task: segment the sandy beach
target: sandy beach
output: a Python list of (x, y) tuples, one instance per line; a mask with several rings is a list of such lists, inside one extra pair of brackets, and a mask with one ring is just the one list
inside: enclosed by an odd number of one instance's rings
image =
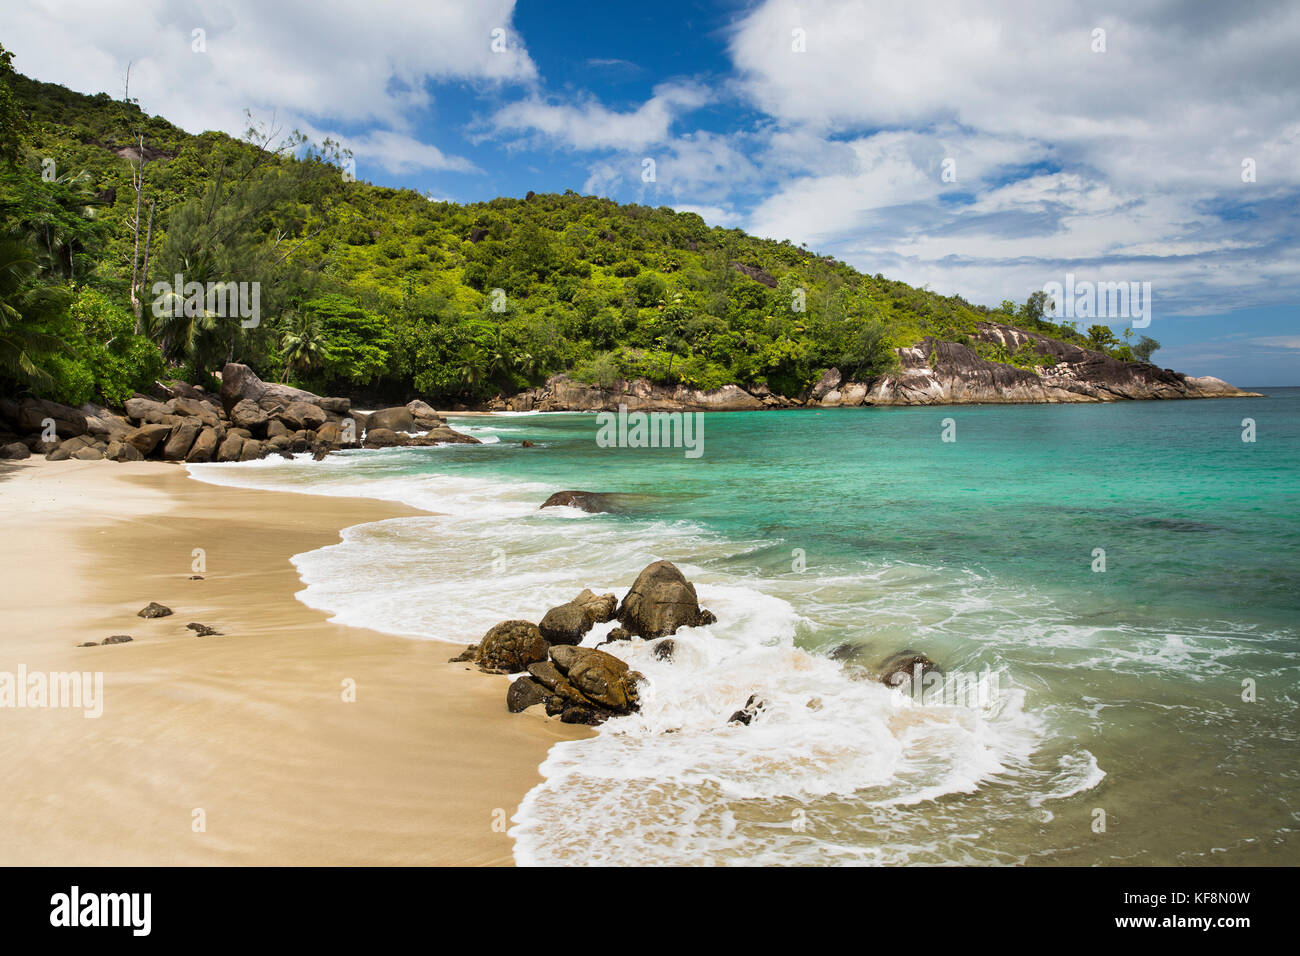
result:
[[(75, 709), (0, 709), (0, 750), (6, 770), (0, 813), (0, 865), (268, 865), (511, 864), (511, 841), (504, 831), (552, 743), (590, 733), (533, 712), (510, 716), (504, 707), (506, 681), (446, 662), (460, 647), (332, 624), (292, 596), (302, 587), (289, 557), (334, 543), (345, 526), (419, 513), (398, 504), (216, 487), (190, 479), (183, 467), (158, 464), (33, 460), (0, 470), (0, 591), (6, 625), (0, 637), (0, 672), (103, 672), (103, 714), (94, 719)], [(171, 616), (146, 621), (135, 613), (153, 600), (174, 609)], [(129, 644), (78, 648), (120, 633), (133, 636)], [(195, 548), (204, 549), (203, 580), (192, 580)], [(189, 622), (211, 625), (223, 636), (196, 637)]]

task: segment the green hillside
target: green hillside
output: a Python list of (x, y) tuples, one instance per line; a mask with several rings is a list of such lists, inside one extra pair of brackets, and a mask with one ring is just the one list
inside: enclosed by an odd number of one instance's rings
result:
[[(247, 362), (261, 375), (332, 395), (470, 404), (528, 387), (561, 370), (593, 383), (638, 376), (707, 388), (762, 383), (783, 394), (798, 394), (832, 364), (854, 379), (885, 371), (896, 359), (891, 349), (931, 336), (965, 342), (980, 318), (1004, 321), (1133, 357), (1098, 326), (1091, 339), (1041, 319), (1042, 297), (995, 311), (875, 276), (799, 247), (707, 225), (699, 216), (565, 192), (463, 205), (431, 201), (419, 193), (351, 181), (340, 170), (348, 157), (331, 144), (308, 145), (295, 135), (255, 126), (242, 142), (214, 132), (194, 137), (109, 95), (85, 96), (11, 72), (6, 54), (0, 61), (0, 392), (32, 391), (64, 402), (118, 401), (163, 374), (199, 382), (227, 361)], [(154, 282), (186, 281), (260, 283), (260, 324), (247, 328), (220, 309), (156, 316)], [(1031, 368), (1038, 356), (997, 354), (997, 346), (977, 343), (985, 357)]]

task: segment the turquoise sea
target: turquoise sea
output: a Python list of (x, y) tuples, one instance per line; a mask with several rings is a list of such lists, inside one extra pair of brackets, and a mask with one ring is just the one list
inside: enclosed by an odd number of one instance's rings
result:
[[(623, 594), (645, 564), (666, 557), (683, 569), (719, 622), (679, 633), (677, 658), (660, 662), (642, 640), (611, 646), (648, 678), (642, 713), (606, 723), (592, 739), (556, 745), (513, 823), (516, 858), (524, 863), (1300, 864), (1300, 389), (1263, 389), (1266, 398), (1113, 404), (831, 409), (705, 414), (701, 457), (673, 448), (599, 448), (595, 414), (451, 416), (485, 445), (343, 453), (326, 459), (190, 466), (195, 477), (216, 483), (400, 500), (440, 514), (351, 527), (341, 543), (294, 559), (306, 586), (299, 598), (347, 622), (417, 638), (475, 642), (493, 623), (518, 616), (534, 620), (584, 587)], [(990, 705), (916, 703), (829, 655), (847, 643), (867, 665), (905, 647), (925, 652), (950, 674), (997, 674)], [(562, 488), (617, 493), (621, 513), (593, 515), (537, 505)], [(754, 693), (768, 705), (750, 727), (726, 721)], [(1243, 441), (1244, 419), (1254, 420), (1254, 441)], [(599, 625), (585, 643), (596, 644), (611, 625)]]

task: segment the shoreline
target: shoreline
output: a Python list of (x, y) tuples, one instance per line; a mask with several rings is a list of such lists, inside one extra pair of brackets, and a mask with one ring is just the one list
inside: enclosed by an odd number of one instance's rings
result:
[[(235, 488), (201, 483), (180, 467), (101, 461), (48, 463), (36, 456), (0, 472), (0, 500), (4, 508), (0, 561), (8, 623), (0, 672), (103, 671), (103, 715), (92, 719), (75, 709), (0, 709), (0, 750), (10, 768), (0, 824), (7, 836), (0, 863), (17, 865), (511, 865), (514, 843), (504, 832), (554, 743), (590, 733), (531, 713), (509, 715), (503, 704), (504, 684), (446, 661), (463, 647), (334, 624), (293, 597), (302, 586), (290, 557), (338, 542), (341, 529), (366, 522), (428, 514), (397, 503)], [(174, 615), (147, 621), (135, 614), (153, 600), (172, 608)], [(192, 621), (214, 626), (222, 636), (198, 637), (184, 626)], [(131, 643), (77, 648), (116, 634), (132, 634)], [(203, 580), (191, 580), (194, 548), (204, 550)], [(355, 701), (344, 702), (344, 681), (354, 681)]]

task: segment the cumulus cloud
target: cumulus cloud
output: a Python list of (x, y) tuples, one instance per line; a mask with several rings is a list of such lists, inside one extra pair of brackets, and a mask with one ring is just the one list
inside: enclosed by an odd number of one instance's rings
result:
[[(1211, 5), (1135, 0), (1112, 12), (1081, 1), (1049, 5), (1022, 0), (974, 5), (957, 0), (920, 4), (897, 0), (766, 0), (735, 25), (728, 46), (737, 72), (731, 89), (773, 118), (773, 154), (780, 157), (783, 139), (800, 139), (809, 155), (840, 158), (826, 166), (779, 160), (792, 174), (759, 200), (748, 226), (763, 234), (819, 245), (863, 267), (988, 302), (1018, 297), (1067, 269), (1146, 279), (1162, 286), (1167, 304), (1188, 310), (1249, 304), (1263, 297), (1281, 301), (1300, 292), (1294, 272), (1299, 129), (1292, 105), (1300, 64), (1291, 52), (1300, 44), (1300, 8), (1276, 2)], [(944, 159), (955, 160), (956, 182), (944, 182), (938, 174)]]
[(125, 74), (130, 63), (130, 94), (148, 112), (162, 115), (193, 133), (215, 128), (238, 136), (245, 129), (244, 110), (304, 129), (332, 122), (391, 130), (364, 137), (358, 155), (371, 145), (389, 170), (461, 168), (467, 163), (401, 137), (410, 129), (412, 113), (430, 107), (429, 81), (530, 82), (537, 70), (511, 24), (514, 0), (423, 0), (419, 4), (387, 0), (325, 5), (307, 0), (231, 0), (200, 6), (184, 0), (52, 0), (46, 3), (16, 4), (6, 11), (5, 43), (22, 72), (84, 92), (123, 95)]

